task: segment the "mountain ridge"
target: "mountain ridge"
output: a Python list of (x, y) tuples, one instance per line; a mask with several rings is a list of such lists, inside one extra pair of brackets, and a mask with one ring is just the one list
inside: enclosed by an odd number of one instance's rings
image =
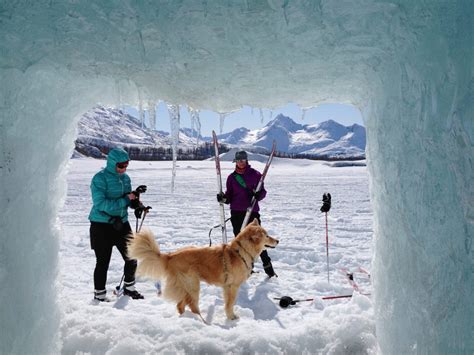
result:
[[(262, 128), (253, 130), (242, 127), (218, 135), (219, 143), (225, 145), (224, 149), (238, 148), (254, 152), (267, 152), (271, 147), (273, 140), (277, 140), (277, 151), (281, 156), (338, 159), (365, 159), (365, 128), (357, 124), (345, 126), (333, 120), (329, 120), (316, 124), (299, 124), (286, 115), (279, 114)], [(74, 157), (89, 156), (96, 158), (104, 158), (110, 148), (117, 146), (123, 146), (134, 154), (133, 159), (146, 160), (158, 160), (167, 159), (171, 156), (172, 138), (169, 133), (150, 129), (144, 126), (140, 120), (120, 109), (97, 106), (82, 116), (79, 122)], [(212, 141), (211, 137), (197, 136), (197, 132), (189, 128), (180, 128), (178, 148), (178, 155), (180, 159), (196, 157), (204, 158), (213, 155), (209, 147)]]
[(355, 123), (349, 126), (345, 126), (333, 120), (329, 120), (316, 124), (299, 124), (295, 122), (289, 117), (279, 113), (273, 120), (269, 121), (265, 127), (251, 131), (247, 130), (244, 136), (241, 128), (237, 129), (225, 134), (218, 135), (220, 142), (226, 144), (237, 145), (244, 149), (251, 149), (262, 148), (266, 150), (270, 149), (274, 138), (277, 142), (277, 150), (282, 153), (320, 157), (332, 157), (365, 158), (365, 153), (366, 135), (364, 127)]

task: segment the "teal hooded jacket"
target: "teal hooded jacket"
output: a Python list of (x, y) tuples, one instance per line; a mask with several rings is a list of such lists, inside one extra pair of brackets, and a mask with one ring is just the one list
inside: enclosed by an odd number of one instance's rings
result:
[(123, 222), (128, 221), (128, 213), (127, 209), (130, 204), (127, 194), (132, 191), (130, 178), (126, 173), (120, 174), (116, 171), (116, 164), (122, 162), (129, 161), (128, 153), (124, 149), (117, 148), (111, 150), (108, 155), (106, 167), (96, 174), (93, 178), (90, 186), (92, 195), (93, 206), (89, 215), (89, 220), (93, 222), (112, 223), (111, 216), (120, 216)]

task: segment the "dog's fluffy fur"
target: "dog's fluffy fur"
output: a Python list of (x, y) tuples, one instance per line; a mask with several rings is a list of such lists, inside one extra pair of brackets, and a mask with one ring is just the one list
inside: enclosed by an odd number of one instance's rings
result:
[(225, 304), (225, 311), (228, 319), (237, 319), (233, 309), (240, 285), (250, 276), (254, 259), (267, 247), (273, 248), (278, 244), (278, 240), (268, 236), (267, 232), (255, 220), (245, 228), (230, 243), (209, 247), (186, 247), (170, 253), (161, 253), (152, 233), (148, 229), (134, 234), (128, 244), (128, 257), (138, 260), (137, 274), (165, 281), (164, 293), (165, 297), (176, 302), (178, 312), (182, 314), (187, 304), (191, 311), (200, 316), (199, 303), (200, 281), (204, 281), (210, 284), (222, 287)]

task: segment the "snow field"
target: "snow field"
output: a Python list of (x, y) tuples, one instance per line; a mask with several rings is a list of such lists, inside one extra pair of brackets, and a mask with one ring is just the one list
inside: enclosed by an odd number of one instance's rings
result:
[[(256, 261), (255, 268), (259, 273), (255, 274), (241, 287), (235, 309), (241, 319), (229, 322), (225, 316), (220, 288), (202, 283), (200, 305), (202, 315), (212, 325), (205, 325), (188, 310), (180, 318), (174, 304), (158, 297), (153, 280), (138, 279), (137, 288), (145, 296), (144, 300), (136, 301), (123, 297), (116, 299), (112, 292), (122, 276), (123, 263), (120, 254), (114, 249), (109, 270), (107, 287), (112, 303), (96, 304), (93, 300), (93, 273), (95, 258), (89, 244), (89, 222), (87, 218), (91, 205), (89, 186), (91, 178), (106, 162), (89, 159), (71, 159), (68, 177), (68, 195), (59, 219), (63, 232), (60, 248), (59, 302), (62, 310), (61, 337), (63, 354), (88, 353), (92, 354), (219, 353), (286, 353), (363, 354), (376, 352), (375, 325), (371, 297), (357, 294), (351, 299), (323, 301), (320, 296), (351, 294), (353, 289), (339, 269), (357, 270), (359, 266), (370, 270), (372, 247), (372, 212), (369, 197), (366, 167), (347, 167), (333, 168), (316, 161), (297, 161), (275, 158), (266, 180), (267, 198), (261, 202), (262, 224), (270, 234), (280, 240), (278, 247), (268, 251), (278, 278), (266, 279), (260, 260)], [(171, 193), (171, 162), (144, 162), (132, 161), (128, 170), (134, 188), (142, 183), (148, 185), (148, 191), (142, 195), (142, 202), (153, 207), (143, 225), (152, 230), (163, 252), (190, 245), (207, 246), (209, 229), (219, 223), (219, 213), (216, 198), (216, 175), (213, 161), (192, 162), (179, 160), (174, 193)], [(323, 192), (331, 192), (333, 205), (328, 215), (329, 241), (330, 285), (327, 281), (325, 219), (319, 209)], [(285, 295), (298, 299), (315, 298), (314, 302), (301, 302), (286, 309), (281, 309), (274, 298)], [(371, 293), (370, 281), (366, 275), (357, 273), (355, 277), (363, 293)], [(223, 179), (233, 170), (232, 162), (222, 161)], [(213, 244), (221, 242), (220, 231), (216, 228), (212, 233)], [(261, 171), (264, 163), (250, 161), (252, 166)], [(130, 209), (129, 217), (131, 226), (135, 229), (135, 217)], [(229, 221), (228, 236), (232, 237), (232, 229)]]

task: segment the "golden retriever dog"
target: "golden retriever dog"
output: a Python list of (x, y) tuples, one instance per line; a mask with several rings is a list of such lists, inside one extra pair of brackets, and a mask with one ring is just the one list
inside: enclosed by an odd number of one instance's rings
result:
[(269, 236), (265, 230), (254, 220), (239, 233), (230, 243), (207, 247), (186, 247), (170, 253), (161, 253), (151, 231), (146, 230), (133, 234), (128, 244), (128, 257), (138, 260), (137, 275), (147, 276), (153, 279), (165, 280), (164, 297), (176, 302), (178, 311), (181, 315), (187, 306), (204, 321), (200, 313), (199, 304), (200, 281), (204, 281), (209, 284), (222, 287), (227, 318), (233, 320), (238, 318), (233, 309), (240, 285), (250, 276), (255, 258), (266, 248), (273, 248), (280, 242)]

